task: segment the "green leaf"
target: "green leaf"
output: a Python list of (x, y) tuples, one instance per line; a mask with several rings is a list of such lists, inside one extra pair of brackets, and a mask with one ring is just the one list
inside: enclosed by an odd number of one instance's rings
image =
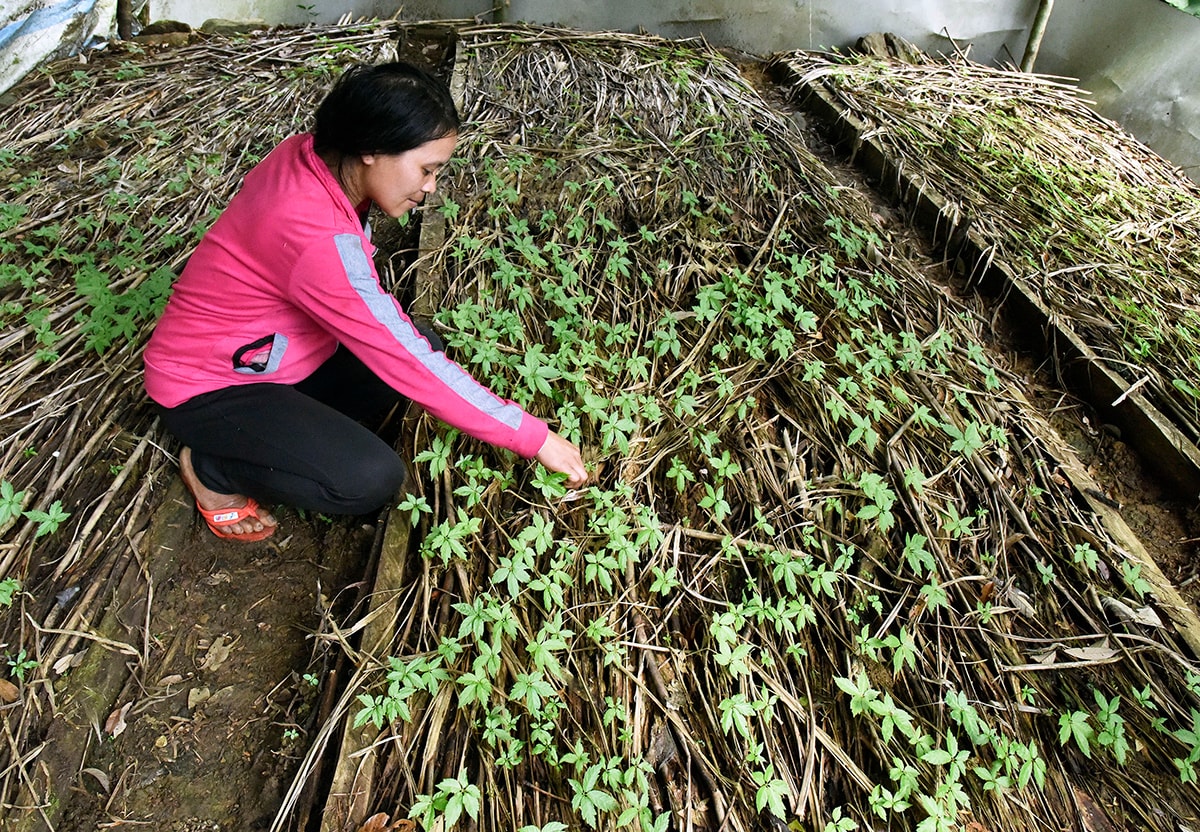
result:
[(445, 801), (444, 818), (446, 828), (452, 828), (464, 812), (472, 819), (477, 819), (481, 801), (480, 791), (476, 785), (467, 782), (466, 771), (460, 771), (458, 778), (447, 778), (437, 785), (438, 797), (434, 800), (444, 797)]
[(761, 811), (765, 807), (776, 817), (782, 820), (787, 816), (783, 798), (789, 794), (786, 783), (779, 779), (772, 779), (758, 788), (755, 799), (757, 811)]
[(811, 576), (814, 594), (817, 595), (823, 593), (832, 599), (836, 598), (835, 587), (839, 579), (837, 571), (828, 569), (823, 563), (813, 571)]
[(984, 442), (978, 425), (971, 421), (964, 429), (960, 430), (954, 425), (948, 423), (943, 426), (944, 431), (955, 440), (951, 444), (950, 450), (968, 457), (973, 455), (983, 448)]
[(871, 684), (869, 679), (865, 673), (859, 672), (853, 682), (846, 678), (840, 677), (834, 677), (834, 681), (838, 688), (851, 697), (851, 711), (854, 716), (858, 716), (870, 710), (871, 703), (879, 698), (880, 694)]
[(0, 484), (0, 528), (21, 514), (23, 504), (27, 491), (16, 491), (11, 483), (3, 480)]
[(1076, 544), (1073, 550), (1072, 557), (1075, 563), (1085, 566), (1090, 571), (1097, 571), (1099, 560), (1099, 555), (1088, 542)]
[(915, 670), (916, 666), (917, 652), (915, 641), (906, 629), (902, 627), (897, 636), (888, 638), (889, 646), (893, 647), (893, 673), (898, 676), (902, 669), (906, 664)]
[(415, 455), (414, 462), (419, 463), (429, 462), (430, 478), (435, 479), (443, 473), (447, 468), (455, 439), (458, 435), (458, 431), (452, 429), (447, 431), (446, 436), (435, 436), (431, 443), (430, 448)]
[(382, 715), (382, 711), (378, 704), (383, 700), (367, 694), (360, 694), (357, 698), (364, 707), (357, 713), (353, 722), (353, 727), (358, 728), (364, 725), (369, 721), (375, 724), (376, 728), (381, 728), (383, 723)]
[(11, 606), (14, 596), (20, 589), (20, 583), (17, 579), (9, 577), (0, 582), (0, 606), (7, 607)]
[(737, 694), (718, 703), (721, 714), (720, 722), (725, 733), (730, 733), (734, 730), (747, 739), (750, 735), (749, 718), (754, 715), (754, 707), (744, 694)]
[(535, 468), (533, 484), (542, 494), (545, 498), (552, 500), (560, 498), (566, 495), (567, 489), (566, 485), (567, 473), (551, 472), (539, 463)]
[(915, 574), (923, 576), (932, 574), (936, 564), (935, 557), (925, 548), (928, 540), (923, 534), (906, 534), (906, 540), (903, 551), (904, 558)]
[(568, 779), (573, 791), (572, 808), (579, 812), (585, 823), (594, 829), (598, 824), (598, 811), (614, 811), (618, 805), (617, 800), (609, 793), (598, 787), (603, 768), (599, 763), (587, 769), (581, 780)]
[(410, 511), (410, 525), (416, 526), (422, 513), (432, 513), (432, 509), (424, 496), (413, 494), (409, 494), (397, 505), (397, 511)]
[(434, 825), (434, 820), (439, 808), (435, 802), (435, 798), (430, 795), (418, 795), (410, 808), (408, 818), (418, 820), (424, 830), (431, 830)]
[(518, 674), (511, 690), (512, 698), (523, 701), (531, 712), (540, 711), (543, 699), (548, 699), (554, 695), (554, 688), (544, 677), (540, 670), (530, 674)]
[(921, 760), (931, 765), (942, 766), (947, 765), (954, 760), (954, 755), (945, 749), (937, 748), (931, 750), (920, 756)]
[(70, 517), (70, 513), (63, 511), (60, 501), (55, 501), (46, 512), (36, 510), (23, 512), (25, 517), (38, 523), (35, 535), (35, 539), (57, 531), (63, 521)]
[(1089, 721), (1089, 714), (1084, 711), (1074, 711), (1074, 712), (1062, 714), (1059, 720), (1060, 731), (1059, 735), (1060, 745), (1066, 745), (1072, 738), (1085, 757), (1091, 757), (1090, 748), (1090, 742), (1095, 736), (1095, 731)]
[(751, 671), (748, 661), (753, 648), (750, 644), (743, 643), (738, 645), (731, 650), (728, 644), (722, 644), (714, 658), (719, 665), (726, 668), (735, 677), (749, 675)]
[(460, 676), (458, 682), (460, 688), (459, 693), (459, 708), (464, 708), (473, 702), (477, 702), (481, 705), (486, 706), (489, 700), (492, 689), (492, 684), (486, 672), (471, 671)]

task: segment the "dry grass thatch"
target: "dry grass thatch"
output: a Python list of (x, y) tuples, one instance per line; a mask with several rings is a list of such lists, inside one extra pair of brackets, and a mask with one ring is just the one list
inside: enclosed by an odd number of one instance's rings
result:
[[(60, 705), (51, 681), (66, 673), (96, 639), (95, 630), (125, 570), (140, 568), (142, 533), (161, 495), (155, 489), (170, 462), (141, 387), (141, 347), (177, 272), (196, 241), (233, 193), (246, 170), (281, 138), (306, 127), (308, 116), (341, 65), (393, 53), (394, 27), (374, 26), (273, 33), (239, 42), (212, 41), (158, 54), (113, 46), (114, 54), (92, 53), (90, 62), (63, 61), (35, 72), (7, 94), (0, 136), (0, 312), (4, 317), (0, 371), (0, 577), (22, 588), (0, 622), (1, 654), (30, 663), (20, 675), (21, 701), (5, 711), (5, 739), (0, 745), (0, 805), (13, 806), (36, 763), (46, 725)], [(153, 642), (148, 631), (145, 644), (111, 646), (147, 663)]]
[(869, 125), (867, 135), (905, 163), (905, 171), (949, 199), (972, 229), (994, 244), (993, 256), (1027, 281), (1053, 313), (1071, 325), (1129, 385), (1142, 384), (1157, 406), (1171, 417), (1194, 444), (1200, 432), (1200, 189), (1177, 169), (1080, 101), (1077, 89), (1053, 79), (977, 65), (963, 59), (914, 63), (800, 53), (778, 57), (807, 83), (822, 83), (839, 105)]
[[(1147, 593), (1143, 564), (1071, 484), (1069, 455), (1020, 393), (1021, 383), (988, 351), (984, 321), (894, 252), (863, 202), (808, 153), (795, 126), (769, 105), (726, 59), (701, 44), (517, 27), (464, 28), (456, 83), (468, 124), (445, 191), (446, 242), (417, 264), (446, 281), (439, 319), (458, 359), (583, 442), (595, 467), (594, 486), (572, 495), (546, 474), (424, 422), (416, 440), (422, 492), (401, 504), (422, 532), (387, 653), (354, 655), (362, 669), (334, 712), (379, 726), (372, 810), (498, 830), (534, 828), (754, 829), (779, 816), (804, 828), (1078, 829), (1081, 806), (1154, 831), (1194, 822), (1198, 695), (1194, 652), (1170, 623), (1153, 624), (1165, 596)], [(2, 477), (48, 515), (53, 504), (72, 513), (57, 532), (37, 538), (38, 520), (20, 519), (5, 531), (3, 571), (26, 580), (3, 639), (43, 661), (18, 710), (5, 711), (2, 801), (11, 807), (53, 708), (52, 666), (72, 638), (46, 629), (63, 585), (97, 587), (135, 554), (149, 489), (162, 456), (137, 386), (137, 347), (172, 270), (253, 157), (300, 125), (337, 61), (373, 58), (392, 35), (388, 28), (274, 35), (237, 46), (207, 45), (73, 70), (62, 65), (18, 88), (4, 132), (8, 251), (23, 272), (3, 288), (14, 318), (7, 341)], [(55, 630), (84, 631), (104, 594), (96, 588)], [(95, 477), (115, 431), (127, 437), (116, 481)], [(120, 333), (105, 349), (105, 320)]]
[(1134, 561), (1062, 474), (1069, 455), (987, 349), (983, 323), (891, 250), (864, 205), (807, 152), (795, 126), (764, 101), (727, 60), (701, 45), (605, 34), (490, 27), (462, 31), (458, 85), (468, 126), (446, 190), (446, 242), (418, 265), (446, 279), (445, 337), (462, 361), (584, 442), (598, 469), (594, 487), (564, 497), (543, 477), (433, 426), (419, 442), (424, 493), (402, 506), (421, 525), (420, 576), (400, 598), (395, 643), (343, 698), (345, 710), (386, 726), (375, 745), (373, 809), (448, 821), (470, 814), (481, 828), (760, 828), (774, 812), (807, 828), (1077, 828), (1081, 806), (1105, 806), (1125, 824), (1166, 830), (1196, 802), (1184, 737), (1196, 712), (1191, 651), (1166, 627), (1153, 627)]

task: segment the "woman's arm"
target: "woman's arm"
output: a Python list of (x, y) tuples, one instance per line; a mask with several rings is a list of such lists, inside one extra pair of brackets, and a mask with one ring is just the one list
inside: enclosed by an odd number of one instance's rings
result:
[[(439, 350), (433, 350), (392, 296), (381, 287), (368, 253), (370, 244), (359, 234), (343, 233), (309, 247), (298, 259), (289, 280), (289, 298), (396, 391), (424, 407), (432, 415), (478, 439), (511, 450), (526, 458), (535, 458), (546, 445), (548, 426), (512, 401), (497, 396)], [(561, 466), (572, 464), (564, 448), (552, 443), (551, 457)], [(576, 478), (583, 467), (579, 461), (572, 469)]]

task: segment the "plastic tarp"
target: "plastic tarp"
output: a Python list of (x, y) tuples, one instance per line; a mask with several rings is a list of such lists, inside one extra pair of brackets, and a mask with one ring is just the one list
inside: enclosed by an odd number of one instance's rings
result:
[(108, 36), (115, 18), (116, 0), (0, 0), (0, 92), (7, 90), (32, 69), (45, 60), (63, 57), (76, 53), (95, 36)]
[(1159, 153), (1183, 168), (1184, 172), (1200, 184), (1200, 63), (1195, 58), (1200, 41), (1200, 19), (1162, 2), (1118, 0), (1057, 0), (1035, 69), (1040, 72), (1075, 77), (1090, 94), (1097, 110), (1120, 124)]
[(1020, 60), (1036, 0), (887, 0), (873, 3), (848, 3), (843, 0), (659, 0), (653, 3), (638, 0), (508, 0), (505, 17), (514, 20), (558, 21), (587, 30), (622, 29), (631, 31), (639, 27), (669, 37), (704, 36), (710, 43), (733, 47), (756, 55), (798, 49), (843, 48), (852, 45), (858, 38), (872, 32), (895, 32), (932, 53), (950, 53), (969, 48), (972, 59), (986, 63)]

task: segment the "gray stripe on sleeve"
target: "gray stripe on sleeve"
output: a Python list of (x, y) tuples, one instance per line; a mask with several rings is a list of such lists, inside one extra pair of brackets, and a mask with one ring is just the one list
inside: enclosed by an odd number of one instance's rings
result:
[(519, 428), (523, 417), (523, 409), (511, 404), (505, 404), (480, 385), (464, 370), (452, 362), (441, 352), (434, 351), (410, 322), (400, 315), (391, 296), (382, 292), (358, 235), (349, 233), (335, 235), (334, 240), (347, 276), (352, 287), (366, 305), (375, 319), (388, 330), (401, 346), (411, 354), (429, 371), (471, 407), (515, 431)]

